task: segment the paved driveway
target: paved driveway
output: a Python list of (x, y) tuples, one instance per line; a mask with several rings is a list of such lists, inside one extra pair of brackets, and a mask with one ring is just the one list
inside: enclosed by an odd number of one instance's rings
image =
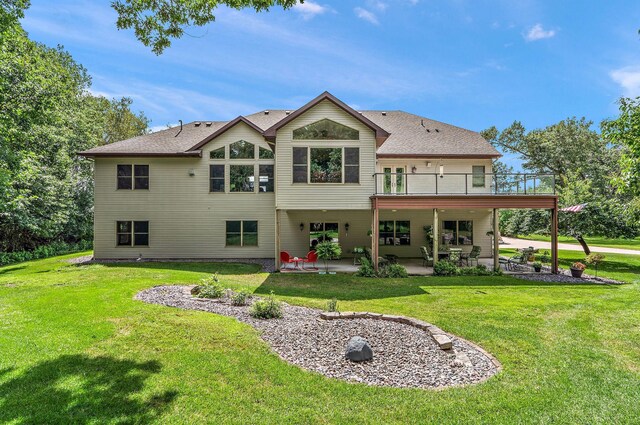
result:
[[(537, 241), (505, 237), (502, 237), (504, 244), (500, 244), (502, 248), (524, 248), (532, 246), (538, 249), (544, 249), (551, 250), (551, 242)], [(635, 255), (640, 255), (640, 251), (636, 250), (607, 247), (603, 247), (588, 245), (592, 252), (605, 253), (611, 253)], [(578, 244), (559, 243), (558, 246), (560, 250), (583, 251), (582, 247)]]

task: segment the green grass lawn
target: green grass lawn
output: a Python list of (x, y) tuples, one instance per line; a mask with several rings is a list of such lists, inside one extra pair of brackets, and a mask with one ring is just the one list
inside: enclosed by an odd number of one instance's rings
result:
[[(412, 278), (395, 280), (374, 280), (345, 275), (258, 274), (254, 265), (195, 263), (143, 263), (77, 266), (63, 261), (71, 255), (0, 268), (0, 423), (22, 424), (33, 423), (276, 423), (635, 423), (640, 415), (640, 285), (570, 285), (535, 283), (507, 277)], [(412, 316), (430, 322), (481, 345), (502, 361), (504, 372), (480, 385), (436, 391), (370, 387), (331, 379), (290, 366), (272, 353), (253, 328), (227, 317), (146, 304), (132, 299), (139, 290), (161, 284), (190, 284), (217, 270), (226, 286), (267, 294), (273, 290), (281, 300), (321, 308), (330, 297), (338, 297), (341, 310), (371, 311)]]
[[(636, 250), (640, 250), (640, 238), (629, 239), (617, 238), (614, 239), (601, 237), (585, 237), (585, 240), (590, 247), (595, 246), (626, 249)], [(518, 238), (530, 240), (550, 242), (550, 236), (533, 234), (531, 235), (517, 236)], [(579, 244), (575, 238), (567, 236), (559, 236), (558, 240), (562, 243), (567, 243), (579, 245)]]
[[(602, 277), (606, 277), (629, 283), (640, 283), (640, 255), (633, 255), (605, 253), (605, 259), (598, 266), (598, 276)], [(568, 269), (572, 263), (577, 262), (585, 263), (585, 254), (581, 251), (577, 251), (559, 250), (559, 265), (561, 268)], [(499, 249), (502, 256), (508, 257), (516, 253), (516, 249), (512, 248)], [(590, 265), (584, 272), (591, 275), (595, 275), (595, 268)]]

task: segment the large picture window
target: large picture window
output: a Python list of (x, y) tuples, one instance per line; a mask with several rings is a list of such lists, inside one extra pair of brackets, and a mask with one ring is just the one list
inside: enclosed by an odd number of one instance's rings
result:
[(225, 192), (225, 165), (210, 165), (210, 192)]
[(410, 226), (410, 221), (395, 220), (397, 221), (388, 220), (379, 222), (379, 245), (402, 246), (411, 245)]
[(334, 222), (315, 222), (309, 224), (310, 236), (310, 245), (311, 249), (315, 249), (318, 243), (328, 241), (338, 243), (339, 241), (339, 224)]
[(226, 246), (258, 246), (258, 222), (254, 220), (241, 220), (236, 221), (226, 221)]
[(342, 183), (342, 148), (310, 148), (310, 183)]
[(244, 140), (240, 140), (229, 145), (229, 157), (232, 159), (255, 159), (255, 145), (251, 143)]
[(116, 230), (116, 242), (117, 246), (149, 246), (149, 221), (117, 221)]
[(442, 244), (446, 246), (449, 245), (473, 245), (473, 221), (469, 220), (448, 220), (442, 222)]
[(230, 192), (254, 192), (254, 165), (229, 165), (230, 169), (229, 188)]
[(328, 119), (322, 119), (322, 120), (312, 123), (300, 128), (293, 130), (293, 140), (359, 140), (359, 131), (344, 125)]
[(120, 164), (117, 167), (117, 189), (122, 190), (129, 190), (133, 189), (140, 190), (149, 190), (149, 165), (142, 165)]

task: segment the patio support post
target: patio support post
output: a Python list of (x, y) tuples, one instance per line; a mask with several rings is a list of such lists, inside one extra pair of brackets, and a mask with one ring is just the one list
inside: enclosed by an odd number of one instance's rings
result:
[(433, 259), (434, 267), (438, 260), (438, 256), (439, 246), (438, 248), (439, 240), (439, 227), (438, 225), (439, 221), (438, 216), (438, 212), (437, 208), (433, 208), (433, 224), (432, 228), (433, 242)]
[(276, 270), (280, 270), (280, 253), (281, 249), (280, 234), (280, 217), (281, 211), (276, 208), (275, 221), (275, 233), (276, 237), (275, 250), (275, 264)]
[(554, 202), (554, 207), (551, 211), (551, 245), (552, 267), (552, 274), (558, 274), (558, 204), (557, 197)]
[(494, 208), (492, 213), (493, 215), (493, 256), (494, 270), (498, 271), (500, 269), (499, 256), (499, 213), (498, 209)]
[(376, 201), (373, 200), (374, 204), (373, 208), (372, 221), (372, 260), (374, 269), (378, 272), (378, 256), (379, 234), (379, 212)]

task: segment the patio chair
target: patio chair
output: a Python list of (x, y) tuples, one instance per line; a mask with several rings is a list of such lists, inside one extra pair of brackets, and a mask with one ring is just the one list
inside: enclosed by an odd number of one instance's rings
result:
[(467, 254), (463, 254), (463, 260), (465, 260), (468, 266), (472, 266), (474, 260), (476, 263), (476, 265), (479, 265), (479, 259), (481, 251), (481, 247), (479, 246), (473, 246), (471, 252)]
[(281, 251), (280, 254), (280, 263), (281, 261), (280, 269), (286, 269), (286, 265), (289, 264), (294, 264), (293, 268), (295, 268), (295, 264), (296, 262), (287, 251)]
[(423, 266), (428, 267), (433, 266), (433, 257), (425, 246), (421, 246), (420, 249), (423, 261)]
[(450, 248), (449, 251), (449, 261), (457, 265), (460, 265), (462, 260), (462, 255), (461, 257), (462, 252), (461, 249), (457, 248)]
[[(302, 264), (303, 269), (314, 270), (318, 270), (317, 266), (318, 256), (316, 252), (312, 250), (313, 251), (309, 251), (306, 257), (302, 259), (302, 260), (303, 266)], [(313, 267), (307, 268), (306, 269), (305, 264), (313, 264)]]

